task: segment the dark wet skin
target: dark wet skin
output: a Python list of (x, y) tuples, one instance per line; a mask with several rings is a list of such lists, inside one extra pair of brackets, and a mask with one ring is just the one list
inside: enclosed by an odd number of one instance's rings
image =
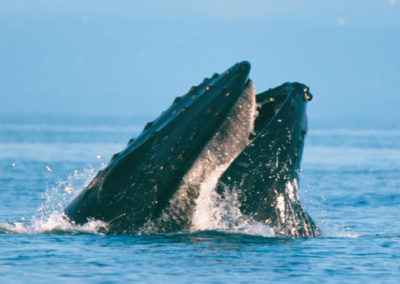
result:
[(297, 196), (297, 188), (293, 188), (293, 192), (288, 192), (287, 184), (292, 183), (295, 187), (298, 183), (300, 166), (305, 136), (307, 129), (306, 105), (312, 98), (307, 86), (297, 83), (286, 83), (278, 87), (267, 91), (256, 96), (259, 107), (251, 142), (233, 162), (220, 178), (216, 189), (222, 196), (225, 190), (234, 191), (238, 194), (241, 212), (255, 220), (270, 225), (277, 235), (296, 237), (315, 237), (321, 234), (311, 218), (304, 210)]
[[(190, 169), (207, 143), (218, 131), (241, 96), (247, 84), (250, 67), (249, 62), (241, 62), (221, 74), (214, 74), (211, 79), (205, 79), (202, 84), (191, 88), (187, 94), (174, 100), (173, 104), (155, 120), (148, 123), (138, 137), (129, 141), (127, 148), (114, 156), (105, 169), (101, 170), (88, 186), (64, 211), (73, 223), (82, 224), (91, 219), (101, 220), (108, 223), (108, 234), (136, 234), (147, 222), (158, 219), (165, 208), (174, 208), (170, 203), (184, 176)], [(293, 82), (255, 96), (259, 105), (254, 131), (250, 136), (251, 142), (235, 160), (220, 178), (217, 191), (221, 192), (221, 185), (228, 186), (232, 190), (240, 190), (241, 212), (262, 223), (269, 219), (268, 225), (279, 228), (279, 234), (294, 237), (311, 237), (318, 236), (319, 232), (312, 220), (305, 212), (298, 200), (291, 201), (284, 189), (288, 180), (298, 179), (298, 175), (306, 130), (305, 104), (311, 99), (307, 86)], [(284, 194), (287, 209), (290, 205), (294, 209), (287, 211), (297, 223), (296, 228), (285, 228), (285, 220), (279, 220), (279, 210), (274, 209), (277, 194)], [(190, 224), (181, 224), (166, 228), (157, 228), (161, 231), (175, 231), (186, 230)], [(193, 200), (193, 205), (198, 195), (194, 194), (187, 196)], [(266, 163), (273, 164), (278, 167), (258, 166)], [(244, 191), (237, 184), (247, 184)], [(269, 201), (260, 202), (266, 195)], [(289, 142), (287, 134), (292, 136)], [(250, 167), (242, 167), (247, 163)]]

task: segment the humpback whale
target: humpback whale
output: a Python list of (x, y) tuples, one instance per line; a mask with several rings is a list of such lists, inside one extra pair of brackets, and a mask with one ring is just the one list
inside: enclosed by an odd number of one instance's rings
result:
[(206, 78), (200, 85), (192, 87), (186, 95), (176, 98), (171, 106), (152, 122), (147, 123), (140, 135), (129, 141), (126, 148), (113, 156), (107, 166), (99, 172), (85, 189), (63, 210), (72, 223), (83, 224), (91, 220), (101, 220), (107, 223), (107, 234), (134, 234), (142, 232), (174, 232), (190, 230), (197, 199), (204, 184), (212, 186), (222, 202), (232, 196), (236, 197), (241, 213), (250, 219), (270, 226), (278, 236), (297, 237), (316, 237), (320, 235), (319, 229), (301, 205), (298, 195), (299, 173), (305, 135), (307, 130), (306, 105), (312, 98), (308, 87), (299, 83), (287, 83), (256, 95), (254, 84), (249, 78), (250, 64), (246, 61), (237, 64), (220, 74), (216, 73), (210, 78)]

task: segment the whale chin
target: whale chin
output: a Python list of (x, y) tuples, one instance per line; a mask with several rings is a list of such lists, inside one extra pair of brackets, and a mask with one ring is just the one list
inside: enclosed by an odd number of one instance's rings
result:
[(171, 106), (152, 122), (147, 123), (141, 134), (130, 141), (124, 150), (114, 155), (109, 163), (64, 211), (73, 223), (82, 224), (92, 219), (102, 220), (108, 224), (107, 233), (116, 234), (156, 233), (186, 231), (196, 229), (196, 209), (199, 204), (199, 195), (207, 193), (217, 197), (214, 202), (225, 202), (234, 195), (236, 207), (245, 218), (271, 227), (276, 235), (294, 237), (315, 237), (320, 235), (318, 228), (303, 208), (298, 197), (299, 171), (305, 136), (307, 129), (306, 104), (312, 97), (307, 86), (299, 83), (286, 83), (278, 87), (256, 95), (254, 84), (249, 78), (250, 64), (245, 61), (235, 65), (224, 72), (205, 79), (200, 85), (191, 88), (186, 95), (176, 98)]

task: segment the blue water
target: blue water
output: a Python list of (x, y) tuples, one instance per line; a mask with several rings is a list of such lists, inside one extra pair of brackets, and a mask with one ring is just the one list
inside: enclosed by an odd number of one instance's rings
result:
[(160, 235), (122, 236), (106, 236), (96, 231), (101, 224), (94, 222), (84, 227), (74, 227), (64, 222), (59, 216), (63, 206), (89, 182), (91, 177), (109, 160), (112, 154), (124, 148), (128, 140), (138, 134), (149, 117), (119, 116), (1, 114), (0, 122), (0, 283), (45, 282), (201, 282), (239, 282), (356, 283), (365, 282), (398, 283), (400, 279), (400, 129), (398, 124), (353, 121), (324, 123), (310, 116), (310, 130), (306, 141), (300, 184), (300, 195), (307, 210), (321, 228), (323, 237), (314, 239), (288, 239), (269, 236), (251, 227), (243, 232), (216, 230)]

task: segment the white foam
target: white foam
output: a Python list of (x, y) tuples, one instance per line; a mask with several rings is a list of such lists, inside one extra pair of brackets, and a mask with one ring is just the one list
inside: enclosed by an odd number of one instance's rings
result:
[[(209, 183), (205, 185), (198, 200), (196, 211), (193, 218), (192, 231), (213, 230), (234, 233), (239, 233), (251, 235), (257, 235), (267, 237), (271, 237), (275, 236), (274, 231), (268, 225), (257, 222), (248, 216), (244, 215), (240, 210), (240, 203), (238, 200), (236, 192), (226, 188), (223, 194), (223, 198), (218, 194), (216, 192), (214, 188), (217, 181), (215, 181), (215, 184)], [(206, 187), (210, 185), (212, 187)]]
[(334, 224), (328, 220), (324, 219), (323, 219), (318, 222), (318, 225), (319, 229), (323, 232), (321, 233), (324, 237), (333, 238), (358, 238), (362, 236), (362, 235), (356, 232), (346, 229), (341, 226), (337, 224)]
[(281, 194), (277, 196), (276, 201), (276, 206), (279, 211), (282, 222), (284, 222), (286, 218), (285, 213), (286, 208), (285, 207), (285, 199), (283, 195)]
[(68, 234), (85, 233), (96, 234), (107, 230), (107, 224), (104, 222), (96, 220), (91, 220), (85, 224), (81, 225), (77, 225), (70, 222), (68, 218), (63, 211), (65, 207), (92, 179), (96, 173), (98, 169), (91, 168), (81, 171), (83, 172), (76, 171), (68, 177), (66, 181), (60, 181), (54, 186), (48, 188), (43, 196), (45, 202), (38, 208), (38, 213), (28, 219), (24, 217), (19, 221), (14, 222), (0, 223), (0, 232), (12, 234), (28, 234), (51, 233), (63, 233)]
[[(289, 182), (291, 181), (287, 182), (286, 187), (286, 191), (289, 197), (292, 201), (295, 201), (295, 188), (291, 182)], [(295, 181), (296, 183), (298, 182), (296, 181)], [(297, 191), (297, 188), (296, 189)]]
[[(335, 233), (330, 237), (347, 238), (358, 238), (362, 235), (357, 233), (351, 232), (337, 232)], [(326, 236), (324, 237), (329, 237), (329, 236), (324, 235)]]
[(197, 205), (193, 217), (192, 222), (192, 226), (193, 230), (207, 230), (218, 229), (221, 215), (216, 205), (218, 199), (218, 195), (215, 190), (216, 185), (221, 175), (226, 169), (230, 164), (226, 164), (219, 167), (201, 184), (199, 197), (196, 201)]
[(0, 231), (11, 234), (31, 234), (50, 233), (54, 233), (75, 234), (80, 233), (97, 234), (103, 231), (107, 231), (107, 224), (104, 222), (96, 220), (91, 220), (83, 225), (76, 225), (71, 223), (67, 217), (63, 212), (55, 212), (44, 218), (39, 218), (34, 216), (30, 222), (19, 222), (19, 221), (12, 223), (0, 223)]

